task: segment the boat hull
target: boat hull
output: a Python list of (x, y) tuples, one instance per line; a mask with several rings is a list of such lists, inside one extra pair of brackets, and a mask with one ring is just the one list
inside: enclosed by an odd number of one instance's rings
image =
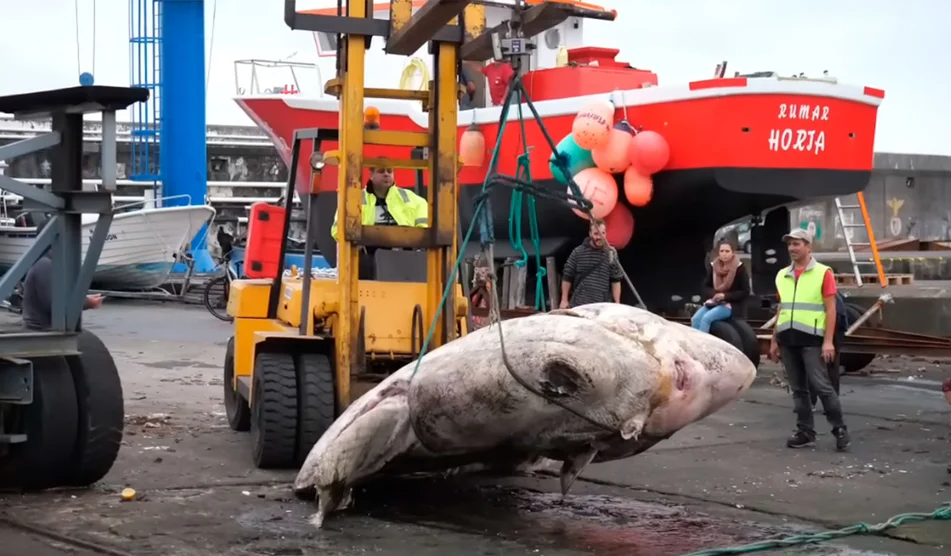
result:
[[(871, 176), (877, 109), (885, 93), (875, 89), (808, 81), (735, 78), (697, 82), (681, 87), (658, 87), (534, 103), (555, 143), (570, 133), (574, 117), (586, 103), (596, 99), (612, 100), (618, 108), (614, 119), (627, 119), (638, 128), (660, 131), (670, 145), (671, 157), (665, 169), (654, 176), (654, 197), (646, 207), (630, 207), (635, 220), (635, 237), (621, 254), (622, 261), (651, 307), (665, 306), (671, 298), (690, 299), (699, 288), (707, 249), (717, 228), (736, 219), (796, 201), (819, 197), (853, 194), (865, 188)], [(293, 132), (300, 128), (338, 128), (337, 100), (279, 96), (236, 98), (239, 105), (271, 138), (285, 162), (290, 163)], [(558, 202), (538, 200), (537, 207), (542, 254), (563, 257), (586, 233), (586, 222)], [(335, 168), (324, 169), (323, 192), (318, 198), (319, 245), (330, 263), (335, 264), (335, 245), (328, 232), (337, 203)], [(538, 125), (528, 122), (525, 133), (531, 151), (531, 173), (535, 184), (564, 190), (554, 179), (548, 164), (552, 152)], [(424, 131), (429, 117), (409, 103), (379, 100), (383, 130)], [(471, 223), (476, 199), (488, 168), (484, 166), (460, 171), (460, 221), (465, 230)], [(498, 256), (506, 255), (512, 192), (496, 188), (490, 192)], [(522, 140), (518, 121), (510, 120), (503, 137), (498, 173), (515, 176)], [(499, 108), (459, 112), (459, 135), (473, 122), (478, 123), (491, 147), (499, 134)], [(426, 171), (418, 185), (416, 171), (396, 170), (397, 185), (425, 191)], [(409, 159), (408, 148), (367, 146), (366, 155)], [(310, 145), (302, 145), (297, 182), (308, 184)], [(337, 148), (333, 143), (321, 146), (322, 151)], [(527, 230), (527, 217), (523, 215), (523, 230)]]
[[(93, 280), (93, 287), (97, 289), (123, 291), (146, 290), (161, 286), (167, 279), (176, 261), (176, 256), (200, 231), (215, 215), (214, 209), (207, 206), (184, 206), (151, 209), (122, 213), (115, 215), (102, 250)], [(36, 237), (35, 228), (0, 227), (0, 271), (5, 272), (29, 249)], [(85, 257), (98, 215), (83, 215), (83, 257)]]
[[(716, 185), (743, 194), (802, 198), (842, 193), (834, 180), (813, 182), (817, 174), (792, 172), (780, 182), (758, 182), (732, 176), (730, 169), (801, 170), (868, 172), (872, 169), (877, 108), (885, 93), (875, 89), (808, 81), (734, 78), (696, 82), (680, 87), (657, 87), (537, 102), (535, 106), (551, 138), (556, 142), (570, 133), (576, 113), (592, 99), (610, 100), (618, 106), (614, 119), (628, 119), (636, 128), (659, 131), (670, 145), (670, 157), (665, 172), (702, 171), (717, 173)], [(237, 103), (273, 141), (281, 157), (290, 165), (293, 132), (301, 128), (338, 128), (338, 102), (331, 98), (308, 98), (292, 95), (236, 98)], [(428, 126), (428, 116), (411, 103), (383, 99), (376, 103), (381, 113), (381, 128), (398, 131), (424, 131)], [(530, 121), (525, 127), (526, 142), (531, 148), (531, 175), (535, 181), (552, 180), (549, 161), (552, 151), (539, 126)], [(503, 138), (497, 173), (516, 175), (517, 154), (523, 152), (521, 134), (513, 107)], [(459, 136), (472, 123), (478, 123), (491, 149), (499, 133), (499, 108), (459, 111)], [(484, 182), (489, 160), (480, 167), (464, 167), (458, 176), (461, 186), (477, 186)], [(298, 184), (309, 184), (311, 144), (303, 143), (297, 171)], [(366, 147), (367, 155), (409, 159), (409, 147)], [(396, 184), (405, 187), (415, 184), (416, 172), (409, 170), (396, 170)], [(336, 190), (336, 167), (324, 168), (323, 189)], [(328, 143), (321, 150), (337, 148), (336, 143)], [(701, 180), (697, 186), (710, 185), (711, 180)], [(423, 172), (423, 183), (428, 181), (428, 172)]]

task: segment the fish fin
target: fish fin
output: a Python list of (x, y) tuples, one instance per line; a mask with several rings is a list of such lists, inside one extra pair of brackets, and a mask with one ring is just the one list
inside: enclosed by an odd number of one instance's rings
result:
[(562, 496), (566, 496), (571, 487), (577, 478), (589, 463), (594, 459), (598, 452), (597, 449), (591, 448), (589, 450), (563, 462), (560, 474), (560, 480)]
[(340, 482), (336, 482), (326, 487), (318, 488), (318, 512), (312, 518), (310, 522), (317, 528), (321, 528), (324, 520), (328, 515), (343, 508), (343, 505), (350, 489), (346, 488), (344, 484)]
[(636, 440), (640, 435), (645, 425), (646, 420), (645, 416), (638, 415), (633, 418), (622, 423), (619, 433), (623, 440)]

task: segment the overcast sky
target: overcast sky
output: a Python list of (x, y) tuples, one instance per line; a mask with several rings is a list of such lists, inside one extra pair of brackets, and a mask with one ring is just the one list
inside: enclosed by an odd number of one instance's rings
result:
[[(886, 89), (886, 98), (879, 112), (876, 150), (951, 155), (951, 2), (943, 0), (602, 0), (601, 4), (620, 11), (614, 23), (588, 22), (584, 31), (587, 44), (620, 48), (623, 61), (658, 72), (662, 85), (709, 77), (718, 61), (728, 60), (730, 71), (774, 70), (784, 74), (820, 74), (825, 69), (844, 82)], [(96, 0), (95, 61), (93, 55), (93, 0), (79, 0), (79, 33), (78, 42), (74, 0), (0, 0), (3, 26), (0, 38), (0, 95), (77, 84), (79, 71), (95, 71), (97, 84), (129, 85), (129, 0)], [(214, 44), (209, 57), (210, 81), (207, 98), (209, 124), (251, 124), (231, 100), (235, 93), (234, 60), (247, 58), (316, 60), (316, 51), (311, 34), (287, 30), (282, 19), (283, 0), (217, 0), (217, 14), (212, 18), (216, 0), (206, 0), (206, 42)], [(325, 0), (298, 1), (300, 8), (332, 4)], [(385, 71), (397, 75), (402, 68), (402, 60)], [(324, 58), (324, 75), (332, 75), (332, 63)], [(269, 79), (286, 81), (282, 74)], [(248, 87), (245, 76), (239, 86)], [(77, 42), (80, 62), (77, 68)]]

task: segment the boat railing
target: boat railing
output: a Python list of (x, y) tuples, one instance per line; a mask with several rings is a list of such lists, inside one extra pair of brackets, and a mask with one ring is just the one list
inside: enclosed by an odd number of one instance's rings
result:
[[(266, 196), (207, 195), (206, 203), (213, 205), (248, 205), (260, 202), (272, 203), (279, 200), (279, 195)], [(245, 182), (211, 181), (207, 183), (208, 188), (217, 188), (227, 190), (237, 190), (249, 188), (283, 190), (286, 186), (285, 182)], [(144, 195), (113, 195), (114, 202), (130, 203), (145, 202), (151, 201), (148, 197)], [(0, 190), (0, 202), (15, 205), (21, 201), (23, 197), (7, 191)], [(117, 185), (127, 187), (133, 187), (137, 186), (143, 189), (151, 189), (154, 184), (150, 182), (127, 180), (117, 180)], [(45, 178), (16, 178), (20, 181), (33, 185), (49, 185), (52, 180)], [(84, 188), (94, 189), (100, 185), (103, 180), (97, 179), (83, 179)], [(295, 192), (295, 204), (300, 202)]]
[(141, 206), (144, 208), (153, 208), (163, 206), (165, 201), (168, 201), (180, 199), (186, 199), (191, 206), (192, 202), (192, 196), (188, 194), (181, 194), (154, 198), (149, 198), (145, 196), (140, 200), (120, 205), (114, 205), (113, 210), (116, 211), (124, 211), (136, 206)]
[[(259, 128), (251, 126), (220, 126), (210, 125), (206, 135), (207, 143), (216, 145), (233, 146), (253, 146), (264, 145), (271, 146), (270, 140)], [(50, 124), (46, 122), (33, 122), (0, 117), (0, 140), (13, 140), (33, 137), (50, 131)], [(98, 142), (102, 140), (101, 125), (94, 121), (87, 121), (83, 133), (83, 140), (89, 142)], [(115, 134), (118, 142), (130, 142), (132, 135), (132, 130), (129, 123), (121, 123)]]
[[(286, 187), (286, 181), (208, 181), (206, 185), (210, 188), (282, 188)], [(140, 181), (124, 179), (120, 179), (116, 181), (117, 186), (131, 187), (138, 186), (145, 188), (150, 188), (154, 185), (152, 181)], [(31, 178), (17, 177), (16, 180), (32, 185), (39, 185), (43, 186), (50, 185), (53, 181), (49, 178)], [(97, 178), (82, 179), (84, 188), (92, 189), (101, 185), (102, 180)]]
[(306, 94), (310, 96), (323, 96), (323, 79), (319, 66), (314, 63), (297, 62), (289, 60), (244, 59), (234, 61), (235, 88), (237, 96), (249, 96), (275, 94)]

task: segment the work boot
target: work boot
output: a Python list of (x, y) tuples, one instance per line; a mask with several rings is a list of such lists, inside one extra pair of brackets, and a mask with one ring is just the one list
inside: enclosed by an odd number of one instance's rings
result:
[(811, 437), (807, 434), (801, 431), (796, 431), (787, 441), (787, 447), (792, 448), (800, 448), (811, 447), (815, 445), (815, 439)]
[(836, 440), (836, 450), (841, 452), (846, 451), (849, 447), (851, 443), (851, 439), (849, 433), (845, 427), (840, 427), (833, 430), (833, 435)]

